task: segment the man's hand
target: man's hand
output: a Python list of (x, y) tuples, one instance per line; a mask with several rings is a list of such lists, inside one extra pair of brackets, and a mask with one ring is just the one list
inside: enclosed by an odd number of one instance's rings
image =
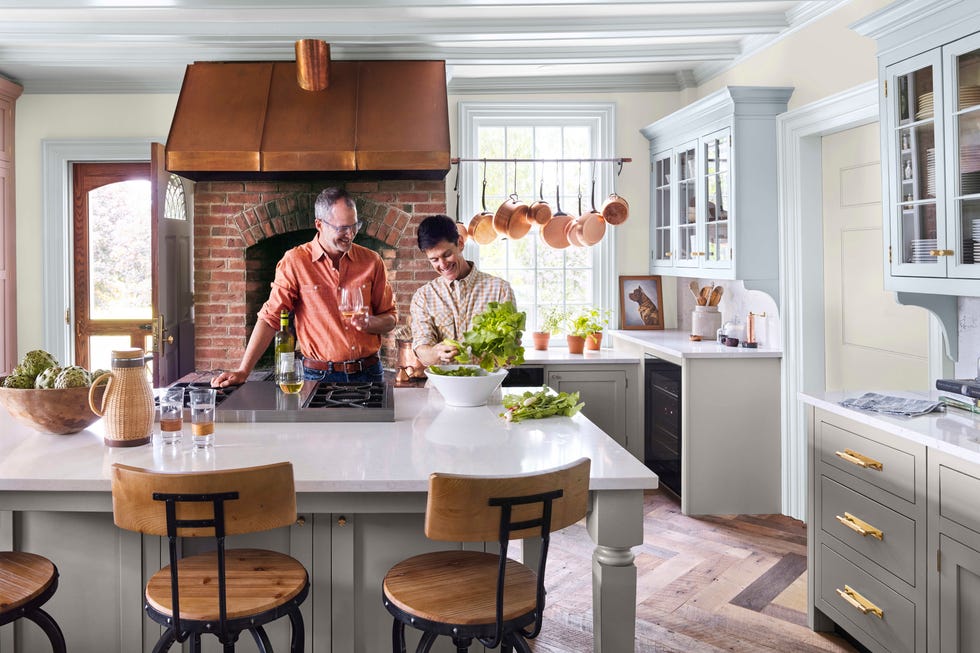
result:
[(245, 382), (248, 377), (248, 372), (240, 370), (222, 372), (211, 380), (211, 387), (226, 387), (232, 385), (239, 385)]

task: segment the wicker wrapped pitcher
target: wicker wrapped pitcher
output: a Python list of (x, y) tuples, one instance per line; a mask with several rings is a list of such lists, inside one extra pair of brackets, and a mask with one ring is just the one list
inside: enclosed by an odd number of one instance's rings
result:
[[(105, 444), (114, 447), (138, 446), (150, 442), (155, 412), (153, 392), (146, 374), (142, 348), (127, 348), (111, 351), (111, 370), (94, 380), (88, 396), (91, 410), (105, 419)], [(109, 380), (100, 406), (95, 406), (94, 389), (104, 378)]]

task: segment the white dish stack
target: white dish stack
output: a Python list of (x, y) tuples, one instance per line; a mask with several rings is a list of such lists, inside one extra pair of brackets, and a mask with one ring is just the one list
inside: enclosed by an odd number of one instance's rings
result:
[(937, 257), (930, 253), (937, 249), (937, 239), (934, 238), (930, 239), (911, 239), (912, 252), (911, 263), (936, 263)]

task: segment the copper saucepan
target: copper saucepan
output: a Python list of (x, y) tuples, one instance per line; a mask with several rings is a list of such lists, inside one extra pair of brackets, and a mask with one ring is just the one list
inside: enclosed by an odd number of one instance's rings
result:
[(553, 215), (552, 211), (550, 207), (543, 197), (543, 178), (539, 187), (539, 199), (530, 206), (528, 217), (529, 221), (542, 226), (547, 224), (551, 219)]
[[(529, 209), (528, 205), (519, 199), (518, 195), (514, 193), (499, 206), (493, 218), (493, 226), (498, 235), (517, 239), (524, 236), (530, 228), (527, 218)], [(528, 228), (522, 231), (521, 223)]]
[(468, 231), (470, 236), (480, 245), (486, 245), (491, 243), (496, 239), (497, 234), (493, 227), (493, 214), (486, 209), (485, 198), (487, 181), (484, 174), (481, 202), (482, 208), (482, 212), (473, 217), (470, 222)]
[(600, 211), (605, 221), (612, 225), (620, 225), (628, 219), (629, 215), (629, 205), (625, 198), (614, 192), (608, 196)]
[(598, 243), (605, 234), (606, 228), (606, 222), (601, 214), (596, 210), (594, 198), (595, 198), (595, 185), (596, 181), (594, 177), (592, 181), (591, 206), (591, 210), (581, 214), (577, 222), (581, 227), (577, 231), (576, 235), (584, 246), (592, 246)]
[(557, 210), (547, 224), (542, 227), (540, 232), (542, 240), (549, 246), (556, 249), (563, 249), (568, 247), (570, 243), (565, 233), (566, 226), (571, 222), (572, 218), (571, 216), (562, 211), (560, 204), (560, 191), (558, 186), (556, 186), (556, 206)]

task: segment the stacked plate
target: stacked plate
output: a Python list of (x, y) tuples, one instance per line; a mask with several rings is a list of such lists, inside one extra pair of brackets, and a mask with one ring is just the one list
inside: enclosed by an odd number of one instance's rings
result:
[(961, 183), (960, 194), (965, 195), (980, 193), (980, 145), (966, 145), (961, 149), (960, 156), (960, 161)]
[(932, 117), (934, 111), (933, 92), (929, 91), (921, 94), (917, 97), (917, 111), (915, 115), (915, 120), (921, 120), (927, 118)]
[(980, 105), (980, 86), (964, 86), (959, 89), (959, 101), (958, 106), (959, 110), (965, 109), (976, 105)]
[(936, 197), (936, 176), (935, 153), (935, 148), (928, 148), (926, 151), (926, 193), (927, 197)]
[(936, 262), (937, 257), (929, 253), (937, 248), (937, 239), (932, 239), (911, 239), (912, 251), (911, 263), (932, 263)]

